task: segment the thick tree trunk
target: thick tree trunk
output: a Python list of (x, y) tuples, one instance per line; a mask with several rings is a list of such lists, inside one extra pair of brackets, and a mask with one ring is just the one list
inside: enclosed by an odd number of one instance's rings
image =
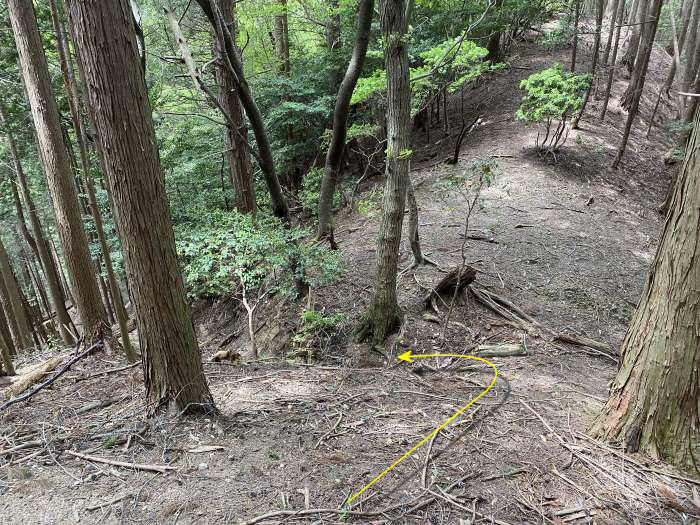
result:
[(673, 197), (670, 210), (646, 287), (621, 349), (620, 366), (607, 403), (591, 430), (595, 436), (624, 443), (629, 452), (640, 451), (698, 474), (698, 459), (700, 455), (700, 135), (700, 111), (696, 116), (696, 130), (689, 144), (685, 161)]
[(642, 33), (638, 60), (634, 75), (630, 83), (633, 88), (629, 104), (628, 117), (620, 146), (612, 165), (615, 170), (618, 167), (626, 148), (633, 123), (638, 113), (639, 105), (645, 81), (650, 57), (656, 32), (660, 12), (662, 4), (662, 0), (651, 0), (647, 14), (650, 18), (649, 23), (645, 24)]
[(11, 265), (8, 254), (1, 239), (0, 240), (0, 275), (4, 282), (4, 290), (7, 295), (3, 300), (7, 313), (11, 311), (15, 321), (14, 326), (16, 331), (13, 333), (15, 344), (17, 350), (26, 350), (32, 346), (32, 332), (31, 325), (27, 317), (22, 300), (22, 293), (20, 289)]
[(500, 62), (502, 59), (501, 42), (503, 25), (502, 18), (502, 8), (503, 0), (496, 0), (494, 3), (493, 8), (497, 13), (497, 20), (498, 28), (489, 38), (486, 48), (488, 52), (486, 59), (493, 64)]
[(622, 24), (624, 17), (624, 0), (620, 0), (620, 3), (618, 7), (617, 18), (614, 24), (616, 28), (613, 51), (610, 64), (605, 92), (603, 99), (603, 105), (601, 110), (600, 119), (602, 121), (604, 120), (608, 105), (613, 81), (616, 68), (615, 66), (619, 48), (620, 39)]
[[(216, 69), (217, 83), (219, 87), (218, 98), (220, 104), (227, 116), (228, 120), (226, 151), (225, 157), (228, 162), (233, 189), (235, 206), (238, 211), (246, 214), (250, 213), (254, 214), (256, 210), (256, 199), (253, 186), (251, 165), (248, 147), (248, 131), (245, 121), (236, 83), (231, 71), (222, 65)], [(218, 5), (226, 26), (234, 37), (237, 33), (236, 20), (234, 14), (235, 5), (233, 0), (218, 0)], [(213, 38), (214, 48), (224, 62), (226, 51), (222, 47), (214, 31)], [(236, 45), (235, 52), (240, 56), (240, 51)]]
[(239, 99), (244, 108), (254, 134), (258, 151), (258, 160), (268, 188), (272, 203), (273, 214), (287, 222), (290, 220), (288, 207), (283, 194), (276, 171), (268, 135), (264, 120), (246, 81), (241, 60), (237, 53), (234, 38), (222, 22), (222, 18), (214, 0), (196, 0), (204, 12), (213, 28), (218, 40), (222, 43), (226, 53), (224, 64), (230, 71), (236, 83)]
[(128, 317), (119, 288), (113, 267), (110, 248), (107, 243), (101, 212), (98, 204), (93, 180), (91, 174), (91, 164), (84, 134), (82, 117), (80, 113), (78, 96), (73, 64), (67, 42), (66, 31), (55, 0), (50, 0), (53, 25), (58, 43), (58, 51), (64, 85), (68, 98), (73, 126), (79, 151), (82, 174), (87, 192), (88, 206), (95, 223), (95, 230), (104, 262), (111, 294), (108, 293), (103, 280), (98, 270), (98, 283), (103, 291), (105, 309), (111, 325), (114, 321), (108, 296), (112, 296), (114, 309), (122, 338), (122, 345), (126, 357), (129, 362), (134, 362), (137, 357), (130, 340), (128, 326)]
[(409, 78), (408, 45), (407, 33), (410, 15), (412, 0), (381, 0), (380, 19), (384, 45), (385, 66), (387, 74), (387, 116), (388, 136), (386, 156), (386, 179), (382, 207), (382, 215), (377, 245), (377, 270), (372, 302), (358, 330), (358, 339), (362, 340), (371, 335), (374, 345), (381, 345), (388, 335), (401, 324), (401, 315), (396, 292), (396, 281), (405, 202), (409, 179), (411, 118), (411, 91)]
[(332, 217), (333, 198), (335, 193), (347, 136), (347, 121), (351, 98), (364, 64), (369, 41), (374, 7), (374, 0), (361, 0), (359, 7), (357, 32), (352, 56), (337, 95), (333, 116), (333, 133), (327, 153), (324, 174), (322, 181), (319, 200), (319, 239), (331, 235), (333, 230)]
[(100, 297), (99, 290), (79, 209), (75, 184), (71, 174), (68, 155), (61, 130), (58, 109), (52, 92), (46, 59), (32, 4), (23, 0), (8, 0), (7, 4), (19, 57), (19, 61), (35, 125), (42, 162), (53, 201), (57, 227), (73, 290), (75, 303), (83, 325), (85, 345), (101, 339), (107, 328), (105, 314)]
[(588, 103), (595, 79), (596, 70), (598, 62), (601, 38), (603, 12), (604, 8), (604, 0), (597, 0), (596, 23), (596, 33), (594, 43), (594, 48), (590, 73), (591, 77), (591, 81), (589, 86), (585, 93), (580, 110), (576, 114), (571, 125), (573, 129), (578, 129), (579, 121), (585, 110)]
[(79, 48), (89, 105), (104, 158), (107, 183), (113, 198), (115, 220), (123, 248), (125, 266), (137, 321), (147, 397), (153, 410), (174, 403), (182, 412), (200, 412), (214, 410), (213, 400), (207, 385), (177, 257), (173, 232), (146, 87), (140, 68), (137, 43), (128, 0), (68, 0), (75, 45)]
[[(34, 236), (34, 245), (27, 239), (28, 244), (35, 252), (45, 275), (53, 308), (56, 313), (58, 329), (63, 342), (68, 346), (73, 345), (75, 341), (70, 329), (72, 322), (65, 305), (65, 297), (57, 267), (47, 245), (46, 238), (27, 184), (27, 180), (20, 161), (12, 133), (7, 128), (6, 136), (14, 169), (12, 176), (12, 182), (17, 182), (22, 195)], [(20, 202), (17, 208), (20, 227), (25, 237), (29, 236), (21, 210)], [(0, 120), (6, 127), (8, 124), (2, 106), (0, 104)]]

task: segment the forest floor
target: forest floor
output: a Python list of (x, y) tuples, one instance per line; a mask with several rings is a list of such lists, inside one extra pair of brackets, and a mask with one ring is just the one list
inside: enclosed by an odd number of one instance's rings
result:
[[(467, 295), (456, 307), (447, 330), (426, 312), (424, 296), (443, 274), (430, 265), (401, 275), (398, 291), (407, 320), (400, 352), (469, 354), (482, 343), (523, 343), (528, 355), (490, 359), (499, 370), (496, 385), (428, 443), (424, 444), (352, 502), (349, 513), (335, 510), (488, 386), (494, 376), (489, 366), (457, 358), (428, 358), (409, 364), (348, 343), (350, 331), (368, 303), (374, 270), (378, 207), (339, 213), (337, 239), (349, 269), (339, 284), (312, 292), (313, 307), (328, 314), (341, 312), (348, 316), (342, 329), (311, 363), (272, 359), (243, 364), (206, 362), (207, 377), (222, 417), (178, 419), (173, 413), (146, 419), (140, 367), (125, 368), (118, 356), (103, 353), (78, 363), (51, 387), (0, 414), (0, 523), (319, 523), (556, 523), (642, 524), (695, 523), (700, 504), (700, 483), (662, 463), (592, 440), (586, 433), (604, 403), (616, 366), (615, 353), (557, 342), (552, 333), (579, 333), (618, 349), (643, 285), (663, 222), (658, 212), (673, 170), (661, 161), (673, 142), (669, 133), (656, 126), (647, 141), (646, 126), (667, 58), (659, 52), (652, 66), (641, 116), (620, 170), (609, 170), (626, 116), (616, 104), (626, 82), (616, 82), (609, 115), (602, 125), (596, 116), (601, 102), (594, 97), (580, 126), (554, 162), (532, 152), (536, 129), (525, 127), (513, 117), (520, 101), (519, 80), (556, 61), (568, 63), (569, 49), (549, 50), (527, 41), (517, 46), (512, 67), (493, 74), (489, 81), (464, 93), (466, 121), (482, 115), (482, 124), (466, 138), (458, 166), (447, 166), (441, 161), (452, 152), (462, 100), (451, 100), (452, 128), (449, 139), (434, 127), (430, 139), (416, 131), (412, 177), (420, 210), (420, 231), (424, 252), (444, 269), (459, 265), (467, 201), (438, 183), (452, 174), (464, 172), (474, 160), (496, 159), (497, 174), (470, 220), (470, 239), (465, 247), (469, 263), (479, 270), (475, 284), (511, 300), (540, 324), (526, 329), (514, 327)], [(219, 348), (245, 351), (240, 315), (230, 301), (197, 309), (197, 327), (206, 359)], [(282, 307), (273, 301), (261, 306), (257, 319), (263, 349), (286, 337), (304, 306)], [(361, 200), (372, 203), (381, 179), (362, 188)], [(138, 469), (102, 463), (75, 454), (142, 465)], [(401, 268), (411, 264), (411, 251), (402, 247)], [(34, 355), (22, 365), (35, 364), (49, 355)]]

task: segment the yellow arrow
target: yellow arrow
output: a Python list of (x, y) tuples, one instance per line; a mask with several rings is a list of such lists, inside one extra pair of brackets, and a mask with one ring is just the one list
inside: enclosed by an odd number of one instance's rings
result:
[(457, 417), (476, 401), (490, 390), (497, 380), (497, 367), (485, 359), (473, 356), (460, 354), (413, 354), (409, 351), (396, 358), (409, 362), (413, 362), (412, 359), (428, 357), (460, 357), (472, 359), (484, 362), (491, 366), (494, 372), (494, 376), (492, 381), (486, 389), (437, 428), (397, 460), (347, 501), (346, 504), (351, 502), (406, 458), (424, 443), (437, 433)]

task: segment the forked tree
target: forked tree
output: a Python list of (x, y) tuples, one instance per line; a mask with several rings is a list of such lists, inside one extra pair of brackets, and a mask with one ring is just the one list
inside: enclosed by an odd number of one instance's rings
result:
[(397, 271), (405, 203), (408, 185), (411, 150), (411, 92), (409, 76), (408, 45), (407, 33), (413, 0), (382, 0), (380, 6), (380, 22), (384, 45), (384, 58), (387, 77), (387, 126), (386, 179), (382, 204), (382, 213), (377, 244), (377, 268), (372, 301), (357, 330), (358, 341), (370, 337), (375, 345), (382, 344), (388, 335), (401, 324), (401, 315), (396, 292)]
[(700, 112), (696, 112), (695, 131), (688, 145), (685, 161), (676, 184), (667, 219), (647, 283), (621, 349), (619, 370), (613, 382), (609, 398), (592, 429), (594, 435), (614, 441), (622, 441), (630, 452), (640, 451), (698, 474), (700, 455), (700, 296)]
[(124, 262), (138, 329), (147, 397), (153, 410), (173, 404), (182, 412), (201, 412), (214, 410), (213, 400), (206, 381), (176, 252), (174, 237), (149, 101), (139, 59), (138, 44), (128, 0), (67, 0), (74, 41), (80, 53), (89, 106), (103, 155), (106, 179), (113, 199), (113, 212), (124, 255)]

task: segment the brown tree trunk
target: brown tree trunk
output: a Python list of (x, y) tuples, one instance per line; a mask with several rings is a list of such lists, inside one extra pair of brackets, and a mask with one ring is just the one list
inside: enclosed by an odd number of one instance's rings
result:
[(2, 306), (0, 304), (0, 357), (4, 366), (4, 373), (7, 375), (15, 375), (15, 370), (13, 365), (12, 356), (16, 353), (13, 344), (9, 331), (6, 318)]
[(2, 299), (7, 313), (12, 312), (14, 319), (14, 327), (15, 331), (13, 333), (16, 350), (28, 350), (32, 345), (32, 331), (31, 326), (26, 314), (22, 300), (22, 294), (11, 265), (7, 252), (1, 239), (0, 240), (0, 275), (4, 282), (4, 286), (3, 295), (8, 294)]
[(330, 78), (330, 91), (337, 91), (343, 79), (344, 75), (342, 66), (339, 62), (338, 51), (342, 48), (341, 15), (339, 8), (339, 0), (329, 0), (329, 7), (330, 13), (325, 25), (325, 32), (324, 32), (326, 47), (331, 62), (334, 66)]
[(696, 126), (674, 194), (669, 213), (645, 289), (622, 346), (619, 369), (613, 382), (609, 399), (593, 426), (592, 432), (595, 436), (624, 443), (629, 452), (641, 451), (655, 458), (670, 462), (697, 475), (700, 455), (700, 297), (700, 111), (695, 118)]
[(410, 15), (412, 0), (380, 0), (380, 22), (384, 43), (385, 66), (387, 74), (387, 115), (388, 137), (386, 155), (386, 179), (382, 207), (382, 215), (377, 245), (377, 271), (372, 301), (357, 332), (358, 341), (371, 336), (374, 345), (382, 345), (387, 336), (401, 324), (401, 315), (396, 292), (396, 281), (406, 193), (409, 182), (411, 119), (411, 91), (409, 78), (408, 45), (407, 33)]
[[(613, 38), (616, 28), (616, 23), (618, 12), (620, 8), (624, 11), (624, 0), (611, 0), (608, 4), (607, 10), (610, 11), (607, 14), (610, 21), (610, 26), (608, 30), (608, 34), (602, 58), (601, 63), (604, 66), (608, 65)], [(619, 6), (621, 2), (623, 6)]]
[[(700, 37), (698, 33), (700, 30), (700, 0), (695, 0), (690, 21), (688, 23), (688, 29), (684, 41), (683, 46), (685, 57), (685, 66), (683, 70), (683, 75), (681, 79), (681, 91), (685, 92), (689, 91), (693, 83), (697, 69), (697, 64), (700, 64)], [(690, 115), (692, 120), (694, 115)]]
[[(254, 214), (256, 210), (256, 198), (253, 186), (251, 165), (248, 147), (248, 131), (245, 121), (236, 83), (231, 71), (223, 66), (226, 52), (213, 31), (213, 41), (215, 50), (221, 58), (222, 64), (216, 71), (217, 83), (219, 87), (218, 100), (228, 119), (227, 140), (225, 157), (228, 163), (234, 194), (235, 207), (239, 212), (247, 214)], [(218, 5), (222, 15), (224, 23), (234, 37), (237, 35), (237, 26), (234, 13), (235, 5), (233, 0), (218, 0)], [(240, 51), (236, 45), (235, 52), (240, 56)]]
[(106, 270), (110, 294), (107, 289), (101, 275), (98, 270), (98, 285), (103, 288), (102, 292), (106, 313), (111, 326), (114, 322), (109, 297), (113, 298), (114, 314), (116, 315), (122, 339), (122, 345), (126, 357), (129, 362), (134, 362), (137, 357), (130, 340), (128, 326), (128, 317), (119, 288), (113, 267), (110, 248), (107, 243), (101, 212), (97, 201), (95, 189), (91, 174), (91, 165), (84, 133), (74, 72), (74, 68), (67, 42), (67, 37), (64, 25), (59, 12), (56, 0), (50, 0), (52, 20), (58, 43), (58, 51), (64, 85), (68, 98), (73, 126), (78, 144), (82, 174), (85, 183), (90, 213), (94, 219), (96, 233)]
[(333, 226), (332, 208), (333, 200), (340, 171), (347, 134), (347, 122), (351, 98), (363, 67), (369, 42), (374, 6), (374, 0), (362, 0), (359, 6), (357, 32), (352, 56), (337, 95), (333, 116), (333, 133), (327, 153), (319, 200), (319, 228), (318, 237), (323, 238), (332, 234)]
[(580, 119), (584, 112), (588, 103), (595, 79), (596, 70), (597, 66), (601, 39), (602, 22), (604, 7), (604, 0), (597, 0), (596, 23), (596, 31), (592, 61), (590, 72), (591, 78), (590, 84), (585, 93), (580, 110), (576, 114), (571, 125), (573, 129), (578, 129)]
[(602, 121), (604, 120), (608, 105), (613, 81), (616, 68), (615, 66), (619, 48), (620, 39), (622, 24), (624, 17), (624, 1), (620, 0), (620, 4), (618, 7), (617, 18), (614, 24), (616, 26), (613, 51), (610, 64), (605, 92), (603, 99), (603, 105), (601, 110), (600, 119)]
[(289, 40), (288, 15), (287, 10), (288, 9), (287, 0), (278, 0), (281, 11), (274, 18), (274, 35), (275, 47), (278, 63), (278, 71), (283, 74), (288, 75), (291, 71), (290, 53)]
[(501, 41), (503, 24), (502, 9), (503, 0), (496, 0), (494, 3), (493, 8), (497, 13), (497, 20), (498, 28), (489, 38), (486, 48), (488, 52), (486, 59), (493, 64), (500, 62), (502, 59)]
[(103, 308), (78, 205), (75, 183), (71, 175), (68, 154), (61, 130), (58, 109), (52, 92), (46, 59), (32, 3), (21, 0), (8, 0), (7, 4), (19, 57), (19, 61), (35, 125), (42, 162), (53, 201), (57, 227), (69, 273), (76, 306), (83, 325), (85, 344), (89, 345), (103, 337), (107, 328), (105, 313)]
[(633, 123), (637, 115), (648, 68), (649, 60), (658, 23), (659, 16), (662, 4), (662, 0), (652, 0), (647, 13), (650, 18), (650, 22), (644, 25), (640, 44), (639, 57), (637, 61), (637, 68), (630, 84), (633, 88), (629, 105), (628, 116), (621, 143), (612, 165), (613, 170), (617, 168), (624, 154), (627, 144)]
[(146, 87), (139, 62), (137, 42), (128, 0), (68, 0), (73, 39), (81, 57), (88, 102), (104, 158), (107, 183), (113, 197), (115, 221), (124, 252), (124, 260), (137, 322), (147, 397), (154, 410), (174, 403), (182, 412), (203, 412), (214, 410), (213, 400), (206, 381), (176, 252), (173, 232)]
[(228, 68), (235, 80), (240, 101), (246, 113), (255, 137), (258, 151), (258, 161), (271, 197), (273, 214), (287, 222), (290, 222), (289, 210), (280, 185), (275, 166), (268, 135), (264, 120), (246, 81), (241, 60), (236, 51), (236, 46), (233, 36), (222, 23), (222, 17), (215, 0), (196, 0), (204, 12), (213, 28), (217, 38), (221, 43), (226, 52), (224, 67)]
[(636, 59), (638, 52), (641, 34), (646, 24), (641, 23), (646, 20), (647, 7), (649, 4), (650, 0), (637, 0), (634, 10), (630, 11), (628, 22), (631, 28), (631, 34), (626, 51), (622, 57), (620, 63), (625, 66), (631, 75), (635, 67)]
[(571, 58), (571, 67), (570, 65), (571, 72), (575, 72), (576, 68), (577, 57), (578, 43), (578, 36), (580, 15), (581, 5), (581, 0), (575, 0), (575, 8), (574, 29), (573, 46)]
[(52, 305), (57, 317), (57, 327), (64, 343), (68, 346), (73, 345), (75, 341), (70, 329), (72, 322), (65, 305), (65, 297), (57, 267), (47, 245), (46, 238), (28, 187), (27, 181), (17, 151), (13, 135), (9, 130), (7, 120), (2, 105), (0, 105), (0, 120), (6, 128), (6, 136), (14, 169), (12, 174), (13, 182), (17, 182), (22, 195), (34, 236), (31, 243), (28, 237), (31, 237), (24, 223), (24, 217), (21, 211), (21, 203), (16, 203), (17, 211), (21, 229), (29, 245), (36, 254), (46, 278)]

